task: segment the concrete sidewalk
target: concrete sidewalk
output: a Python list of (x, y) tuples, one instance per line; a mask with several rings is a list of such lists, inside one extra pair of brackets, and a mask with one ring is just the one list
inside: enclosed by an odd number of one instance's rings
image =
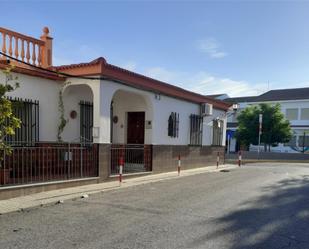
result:
[(123, 181), (120, 187), (117, 177), (114, 181), (109, 181), (97, 184), (86, 185), (77, 187), (69, 188), (38, 193), (21, 197), (14, 198), (0, 201), (0, 214), (2, 214), (17, 211), (23, 211), (27, 209), (45, 205), (58, 203), (67, 200), (86, 197), (92, 194), (134, 186), (144, 184), (188, 176), (210, 172), (217, 172), (223, 169), (229, 169), (236, 168), (236, 165), (220, 165), (218, 169), (216, 169), (216, 166), (212, 166), (181, 171), (180, 177), (176, 172), (172, 172), (157, 174), (153, 174), (131, 178), (127, 178), (127, 180), (125, 175)]

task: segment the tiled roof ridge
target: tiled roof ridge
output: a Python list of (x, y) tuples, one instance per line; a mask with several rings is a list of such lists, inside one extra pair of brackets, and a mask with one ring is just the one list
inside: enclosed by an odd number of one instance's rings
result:
[(176, 89), (176, 90), (185, 91), (188, 93), (201, 97), (201, 98), (209, 100), (213, 102), (220, 103), (224, 102), (219, 100), (213, 99), (204, 95), (197, 93), (191, 91), (165, 82), (149, 77), (123, 68), (116, 66), (112, 64), (106, 63), (106, 66), (111, 67), (117, 70), (120, 70), (126, 73), (149, 80), (154, 81), (158, 84), (160, 84), (163, 86)]
[(116, 71), (124, 73), (131, 76), (146, 80), (157, 85), (166, 89), (173, 89), (173, 90), (188, 94), (192, 97), (194, 97), (198, 98), (200, 103), (209, 101), (210, 102), (215, 103), (219, 106), (224, 109), (228, 109), (230, 105), (230, 104), (223, 101), (211, 98), (198, 93), (193, 92), (182, 88), (162, 81), (131, 71), (112, 64), (107, 63), (107, 62), (104, 57), (100, 57), (96, 59), (87, 63), (82, 63), (66, 65), (58, 66), (54, 66), (53, 69), (59, 71), (67, 69), (82, 68), (80, 67), (92, 66), (96, 65), (101, 64), (101, 75), (104, 76), (104, 68), (107, 69), (116, 70)]

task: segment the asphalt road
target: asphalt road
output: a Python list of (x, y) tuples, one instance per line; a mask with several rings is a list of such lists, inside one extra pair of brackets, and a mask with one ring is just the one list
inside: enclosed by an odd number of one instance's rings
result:
[(210, 248), (231, 248), (235, 249), (250, 248), (309, 248), (309, 166), (298, 164), (253, 164), (228, 172), (208, 173), (117, 190), (91, 196), (87, 199), (68, 201), (62, 204), (33, 209), (29, 211), (4, 215), (0, 216), (0, 249), (16, 248), (38, 249), (58, 248), (62, 249), (81, 248), (85, 249), (98, 248)]

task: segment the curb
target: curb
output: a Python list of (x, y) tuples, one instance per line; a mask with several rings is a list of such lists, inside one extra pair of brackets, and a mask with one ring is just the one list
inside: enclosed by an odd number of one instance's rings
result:
[(216, 169), (216, 166), (205, 167), (201, 168), (182, 170), (180, 176), (176, 171), (152, 175), (148, 175), (141, 177), (139, 177), (124, 179), (120, 187), (118, 181), (109, 181), (97, 184), (87, 185), (59, 190), (55, 190), (9, 199), (0, 201), (0, 215), (16, 212), (27, 212), (40, 207), (44, 207), (61, 204), (68, 200), (76, 200), (82, 198), (87, 198), (94, 194), (127, 188), (157, 182), (178, 179), (184, 177), (207, 173), (219, 172), (224, 169), (228, 169), (239, 168), (234, 165), (224, 165)]

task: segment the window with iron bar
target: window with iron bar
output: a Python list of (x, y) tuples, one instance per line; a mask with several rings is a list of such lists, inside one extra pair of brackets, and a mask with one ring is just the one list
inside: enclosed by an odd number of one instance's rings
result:
[(202, 141), (203, 125), (203, 117), (199, 115), (193, 114), (191, 114), (190, 117), (190, 145), (194, 145), (198, 146), (202, 145)]
[(8, 97), (12, 104), (12, 111), (15, 117), (21, 120), (20, 128), (15, 128), (15, 135), (7, 136), (6, 139), (7, 143), (13, 146), (34, 146), (39, 140), (39, 101), (35, 100)]
[(179, 136), (179, 113), (173, 112), (172, 112), (169, 117), (168, 122), (168, 136), (175, 138)]
[(223, 127), (224, 123), (223, 120), (214, 120), (213, 123), (213, 142), (212, 144), (216, 146), (222, 146), (223, 132)]
[(85, 143), (94, 141), (93, 140), (93, 136), (92, 132), (93, 128), (93, 103), (86, 101), (80, 101), (80, 138), (81, 142)]

